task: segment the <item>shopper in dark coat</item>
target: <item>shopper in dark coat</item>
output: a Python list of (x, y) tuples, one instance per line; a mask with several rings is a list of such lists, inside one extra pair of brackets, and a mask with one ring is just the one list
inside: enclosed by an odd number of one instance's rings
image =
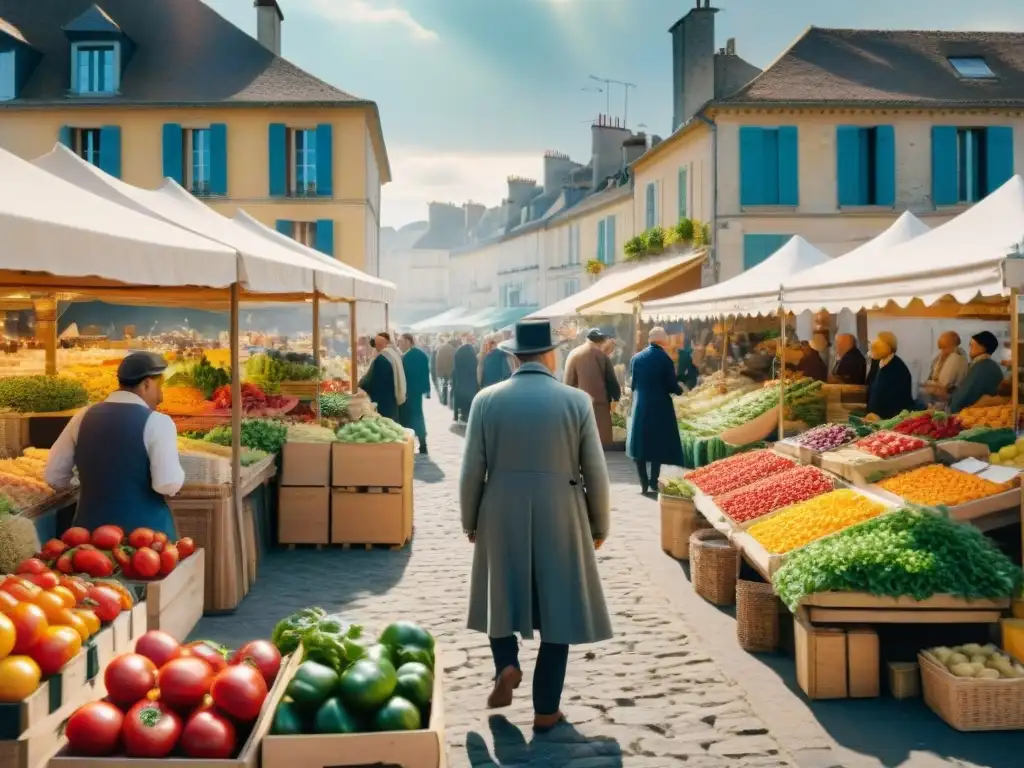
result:
[(655, 327), (649, 333), (650, 346), (633, 357), (630, 365), (633, 401), (626, 446), (627, 456), (636, 462), (643, 494), (657, 492), (661, 466), (665, 464), (682, 466), (684, 461), (672, 398), (673, 394), (683, 394), (671, 359), (664, 347), (669, 339), (663, 328)]
[(398, 343), (403, 353), (402, 362), (406, 377), (407, 385), (406, 402), (399, 407), (400, 423), (405, 427), (413, 430), (419, 442), (419, 453), (427, 454), (426, 427), (423, 406), (423, 397), (430, 398), (429, 359), (425, 352), (415, 345), (415, 340), (411, 334), (406, 333), (401, 336)]
[(970, 343), (969, 351), (972, 361), (967, 374), (963, 381), (954, 391), (950, 400), (950, 408), (953, 413), (973, 405), (983, 397), (996, 395), (1004, 379), (1003, 368), (990, 357), (998, 350), (999, 344), (997, 337), (990, 331), (985, 330), (973, 336)]
[(379, 334), (372, 342), (374, 349), (378, 351), (367, 372), (360, 380), (358, 384), (359, 389), (365, 391), (372, 402), (376, 404), (377, 412), (382, 416), (399, 421), (399, 409), (395, 381), (395, 373), (392, 364), (383, 351), (391, 341)]
[(513, 372), (512, 360), (509, 354), (497, 346), (497, 339), (492, 339), (493, 347), (484, 357), (481, 363), (480, 389), (502, 382), (510, 378)]
[(473, 344), (461, 344), (455, 351), (452, 378), (452, 390), (454, 421), (468, 421), (469, 412), (472, 401), (479, 390), (477, 375), (477, 356)]
[(896, 336), (890, 332), (881, 332), (872, 343), (870, 350), (872, 360), (871, 369), (867, 378), (867, 410), (881, 419), (890, 419), (905, 410), (911, 410), (914, 406), (912, 390), (912, 376), (904, 361), (896, 355), (898, 344)]
[(683, 347), (678, 350), (677, 364), (676, 368), (677, 380), (688, 389), (692, 389), (696, 387), (698, 378), (698, 370), (693, 361), (693, 349), (688, 337), (684, 336)]

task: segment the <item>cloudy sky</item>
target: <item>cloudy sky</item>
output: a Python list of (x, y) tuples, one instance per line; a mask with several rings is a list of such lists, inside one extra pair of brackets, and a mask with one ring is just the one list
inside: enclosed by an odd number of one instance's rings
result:
[[(634, 83), (629, 95), (628, 125), (665, 136), (671, 120), (670, 26), (691, 8), (695, 0), (279, 0), (284, 14), (283, 55), (308, 71), (346, 91), (379, 103), (394, 179), (383, 191), (382, 224), (396, 226), (426, 217), (426, 202), (476, 200), (492, 206), (501, 200), (508, 174), (537, 176), (545, 149), (560, 150), (583, 162), (589, 155), (589, 122), (610, 103), (612, 115), (623, 116), (623, 86), (613, 85), (607, 95), (590, 76)], [(1024, 3), (1019, 0), (824, 0), (720, 0), (717, 21), (718, 46), (735, 36), (739, 54), (763, 69), (808, 26), (874, 28), (926, 28), (1024, 31)], [(249, 0), (206, 0), (213, 8), (254, 35), (256, 15)]]

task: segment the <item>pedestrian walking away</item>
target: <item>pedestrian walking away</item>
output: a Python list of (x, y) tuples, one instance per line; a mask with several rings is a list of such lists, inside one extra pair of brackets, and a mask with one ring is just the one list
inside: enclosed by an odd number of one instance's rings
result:
[(604, 350), (606, 344), (612, 337), (597, 328), (592, 328), (587, 333), (587, 341), (572, 351), (565, 362), (564, 382), (568, 385), (579, 389), (590, 396), (602, 444), (607, 447), (613, 443), (613, 437), (611, 415), (611, 404), (621, 399), (621, 390), (614, 371), (614, 366)]
[(510, 355), (499, 347), (500, 337), (497, 333), (485, 339), (483, 350), (488, 350), (481, 356), (479, 377), (481, 389), (508, 379), (513, 373), (513, 364)]
[(467, 421), (471, 404), (479, 389), (476, 351), (471, 343), (463, 343), (455, 352), (452, 379), (453, 420), (457, 422)]
[(633, 357), (630, 364), (633, 401), (626, 446), (627, 456), (635, 461), (643, 495), (657, 493), (661, 467), (665, 464), (683, 466), (682, 446), (676, 422), (672, 394), (683, 394), (672, 360), (664, 348), (670, 339), (662, 327), (653, 327), (649, 333), (649, 346)]
[(406, 332), (399, 338), (399, 347), (402, 352), (402, 364), (407, 382), (406, 402), (399, 407), (400, 423), (405, 427), (414, 431), (419, 443), (419, 453), (427, 454), (426, 425), (423, 410), (423, 398), (430, 398), (429, 357), (415, 343), (414, 337)]
[(547, 320), (517, 323), (514, 337), (501, 347), (518, 358), (520, 366), (508, 380), (480, 391), (471, 406), (460, 479), (460, 506), (464, 531), (474, 546), (468, 628), (488, 634), (496, 672), (488, 704), (492, 709), (509, 705), (522, 679), (516, 634), (531, 640), (536, 630), (542, 639), (532, 685), (535, 731), (549, 730), (563, 720), (560, 705), (570, 645), (599, 642), (613, 635), (594, 554), (609, 534), (611, 488), (590, 397), (555, 379), (556, 349)]
[(439, 393), (439, 402), (443, 405), (449, 405), (451, 379), (454, 369), (454, 356), (460, 341), (456, 338), (446, 339), (442, 337), (436, 349), (436, 368), (437, 376), (440, 382)]

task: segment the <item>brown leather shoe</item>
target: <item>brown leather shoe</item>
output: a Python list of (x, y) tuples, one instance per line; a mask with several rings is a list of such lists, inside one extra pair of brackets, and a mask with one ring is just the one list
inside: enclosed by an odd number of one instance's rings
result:
[(564, 714), (557, 710), (555, 713), (547, 715), (535, 714), (533, 730), (537, 732), (543, 732), (551, 730), (565, 719)]
[(487, 700), (487, 706), (492, 709), (506, 707), (512, 703), (514, 690), (519, 687), (522, 679), (522, 671), (512, 666), (507, 666), (495, 679), (493, 689)]

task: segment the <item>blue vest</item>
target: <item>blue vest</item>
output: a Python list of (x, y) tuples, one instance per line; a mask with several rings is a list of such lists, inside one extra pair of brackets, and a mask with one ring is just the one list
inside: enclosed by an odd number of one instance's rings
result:
[(163, 532), (174, 542), (177, 537), (173, 517), (163, 497), (153, 490), (150, 463), (144, 440), (145, 425), (152, 412), (143, 405), (104, 402), (91, 406), (82, 418), (75, 451), (75, 464), (78, 470), (81, 488), (74, 524), (92, 530), (104, 524), (117, 525), (127, 534), (140, 526)]

